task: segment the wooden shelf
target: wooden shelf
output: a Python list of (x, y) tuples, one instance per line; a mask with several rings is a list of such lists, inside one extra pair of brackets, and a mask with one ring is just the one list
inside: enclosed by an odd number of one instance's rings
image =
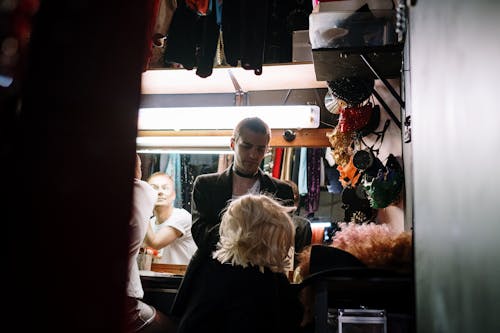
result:
[[(326, 134), (333, 130), (329, 128), (319, 128), (315, 129), (304, 129), (294, 130), (296, 137), (293, 141), (288, 142), (283, 137), (284, 129), (273, 129), (270, 144), (271, 147), (302, 147), (317, 148), (330, 146), (329, 140)], [(138, 137), (195, 137), (218, 136), (232, 136), (232, 130), (199, 130), (195, 131), (191, 130), (185, 130), (181, 131), (138, 131)]]

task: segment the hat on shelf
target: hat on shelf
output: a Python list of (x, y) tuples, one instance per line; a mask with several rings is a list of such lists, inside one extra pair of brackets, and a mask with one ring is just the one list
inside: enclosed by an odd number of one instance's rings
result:
[(341, 77), (336, 79), (332, 81), (327, 81), (328, 86), (335, 97), (344, 101), (351, 106), (357, 106), (370, 97), (373, 92), (375, 80), (372, 78), (352, 76), (350, 77)]
[(366, 105), (350, 107), (340, 109), (340, 113), (339, 122), (341, 132), (347, 132), (358, 131), (367, 126), (370, 120), (373, 108), (371, 103), (369, 101)]
[(380, 208), (384, 208), (396, 202), (399, 198), (404, 182), (404, 176), (403, 169), (394, 155), (390, 154), (384, 167), (379, 169), (376, 176), (373, 177), (365, 173), (362, 178), (361, 183), (370, 202), (370, 206), (377, 209)]

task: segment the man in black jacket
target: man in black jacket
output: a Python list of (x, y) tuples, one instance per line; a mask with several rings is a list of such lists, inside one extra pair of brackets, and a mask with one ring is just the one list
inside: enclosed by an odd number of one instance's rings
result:
[(229, 145), (234, 152), (234, 160), (231, 166), (219, 173), (199, 175), (195, 180), (193, 185), (191, 209), (193, 223), (191, 231), (198, 248), (189, 264), (173, 305), (172, 312), (173, 316), (181, 316), (184, 310), (186, 298), (196, 290), (191, 290), (192, 276), (197, 274), (197, 268), (205, 261), (209, 259), (219, 239), (219, 225), (223, 211), (231, 200), (247, 193), (260, 193), (268, 195), (288, 206), (294, 205), (294, 195), (291, 187), (285, 182), (265, 174), (260, 168), (262, 162), (269, 147), (271, 132), (267, 124), (258, 117), (250, 117), (240, 121), (235, 128)]

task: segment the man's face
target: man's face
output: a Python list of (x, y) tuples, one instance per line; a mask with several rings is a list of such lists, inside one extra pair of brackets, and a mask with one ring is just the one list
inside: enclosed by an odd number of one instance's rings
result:
[(175, 199), (175, 193), (173, 183), (171, 179), (163, 175), (157, 175), (159, 176), (154, 176), (149, 180), (149, 184), (157, 191), (158, 195), (157, 200), (154, 206), (171, 206)]
[(231, 139), (231, 147), (234, 152), (234, 163), (237, 169), (242, 172), (248, 174), (252, 174), (256, 173), (268, 149), (268, 136), (264, 134), (254, 132), (246, 128), (241, 128), (240, 135), (237, 139)]

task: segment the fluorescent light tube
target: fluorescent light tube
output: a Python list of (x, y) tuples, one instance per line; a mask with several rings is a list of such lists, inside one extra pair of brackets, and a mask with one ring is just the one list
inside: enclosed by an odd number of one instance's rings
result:
[(186, 107), (164, 108), (141, 108), (139, 111), (138, 130), (222, 130), (233, 129), (240, 120), (246, 117), (258, 116), (268, 124), (271, 129), (288, 129), (319, 128), (320, 108), (316, 105), (281, 105), (279, 106), (245, 106), (223, 107)]

